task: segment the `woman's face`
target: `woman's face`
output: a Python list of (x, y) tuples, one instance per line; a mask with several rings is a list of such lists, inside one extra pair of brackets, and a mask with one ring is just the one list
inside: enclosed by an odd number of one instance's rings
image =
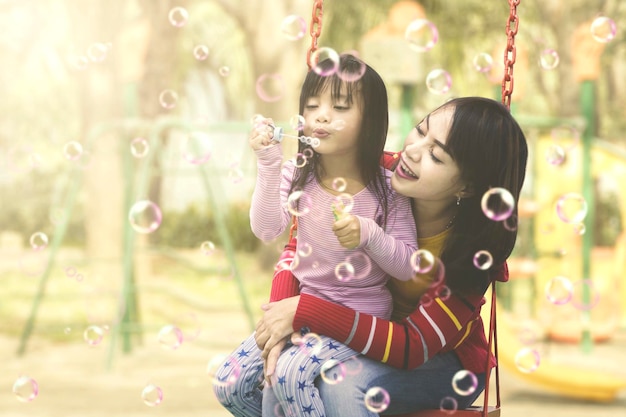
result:
[(456, 200), (457, 196), (465, 185), (461, 180), (459, 167), (447, 151), (446, 144), (449, 130), (454, 112), (454, 107), (445, 107), (432, 113), (413, 129), (406, 139), (400, 161), (395, 170), (391, 180), (392, 187), (400, 194), (423, 201), (449, 201)]

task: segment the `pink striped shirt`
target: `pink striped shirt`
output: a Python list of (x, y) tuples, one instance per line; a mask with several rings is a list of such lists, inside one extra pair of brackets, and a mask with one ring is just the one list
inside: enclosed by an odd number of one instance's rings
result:
[[(390, 171), (384, 170), (390, 192), (387, 222), (384, 231), (377, 223), (375, 219), (382, 216), (382, 210), (374, 193), (367, 187), (353, 196), (354, 204), (350, 214), (358, 217), (361, 229), (360, 245), (353, 250), (342, 247), (331, 229), (334, 222), (332, 204), (336, 197), (314, 180), (307, 182), (299, 199), (297, 258), (293, 272), (300, 283), (300, 292), (334, 302), (364, 313), (387, 319), (391, 316), (392, 306), (391, 295), (385, 284), (391, 276), (404, 281), (412, 278), (414, 273), (410, 260), (417, 247), (416, 232), (409, 199), (394, 192), (390, 186)], [(279, 144), (257, 151), (257, 180), (252, 198), (250, 214), (252, 232), (263, 241), (270, 241), (280, 236), (290, 225), (292, 214), (287, 208), (290, 186), (295, 169), (294, 161), (288, 161), (282, 166), (282, 152)], [(338, 278), (337, 269), (343, 279)]]

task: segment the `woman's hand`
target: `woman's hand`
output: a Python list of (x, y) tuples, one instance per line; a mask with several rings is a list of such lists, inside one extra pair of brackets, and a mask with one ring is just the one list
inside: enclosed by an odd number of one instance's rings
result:
[(263, 305), (262, 308), (265, 312), (256, 327), (255, 338), (258, 347), (263, 350), (262, 355), (266, 360), (272, 348), (285, 338), (289, 336), (293, 333), (293, 322), (300, 296), (295, 296)]

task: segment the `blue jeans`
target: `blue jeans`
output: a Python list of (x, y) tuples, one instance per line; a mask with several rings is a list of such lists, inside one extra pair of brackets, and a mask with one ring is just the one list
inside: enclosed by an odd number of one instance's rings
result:
[[(439, 409), (443, 401), (456, 403), (456, 409), (464, 409), (471, 405), (482, 392), (485, 385), (485, 373), (477, 374), (478, 383), (474, 392), (466, 396), (460, 395), (453, 389), (452, 382), (453, 376), (463, 367), (454, 351), (437, 355), (415, 370), (400, 370), (362, 356), (357, 358), (360, 363), (356, 372), (345, 372), (345, 379), (339, 383), (328, 384), (320, 378), (316, 381), (325, 409), (326, 417), (378, 417), (378, 413), (366, 407), (365, 393), (372, 387), (382, 387), (389, 395), (389, 406), (379, 415), (389, 415), (413, 412), (425, 409)], [(355, 369), (354, 365), (349, 367)]]

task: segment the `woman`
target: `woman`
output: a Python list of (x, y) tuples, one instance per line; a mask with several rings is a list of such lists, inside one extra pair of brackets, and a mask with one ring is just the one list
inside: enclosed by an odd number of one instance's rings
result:
[[(524, 134), (506, 107), (494, 100), (478, 97), (452, 99), (429, 114), (408, 136), (392, 177), (392, 188), (411, 199), (420, 249), (430, 251), (440, 262), (440, 266), (410, 282), (390, 281), (390, 289), (394, 297), (394, 314), (391, 321), (382, 320), (309, 295), (294, 295), (292, 280), (283, 274), (272, 283), (274, 299), (285, 298), (264, 306), (266, 312), (257, 327), (256, 340), (266, 359), (266, 378), (279, 379), (281, 375), (273, 375), (276, 355), (292, 332), (301, 330), (329, 336), (361, 353), (359, 372), (342, 373), (343, 382), (317, 380), (327, 417), (358, 416), (378, 416), (366, 405), (365, 394), (371, 387), (381, 387), (389, 394), (390, 404), (382, 414), (390, 415), (440, 407), (443, 400), (456, 402), (458, 409), (471, 405), (484, 388), (484, 366), (489, 357), (480, 311), (486, 289), (493, 280), (506, 281), (508, 274), (505, 262), (513, 249), (516, 238), (517, 203), (524, 179), (528, 151)], [(496, 187), (508, 190), (515, 203), (508, 218), (499, 222), (488, 218), (481, 208), (481, 201), (486, 192)], [(452, 388), (452, 378), (460, 370), (468, 370), (476, 376), (476, 386), (469, 395), (461, 395)], [(475, 265), (474, 259), (478, 251), (488, 251), (492, 259), (491, 265)], [(269, 416), (274, 405), (263, 403), (263, 409)], [(423, 296), (419, 295), (430, 278), (432, 284)], [(288, 399), (279, 398), (282, 404)]]

